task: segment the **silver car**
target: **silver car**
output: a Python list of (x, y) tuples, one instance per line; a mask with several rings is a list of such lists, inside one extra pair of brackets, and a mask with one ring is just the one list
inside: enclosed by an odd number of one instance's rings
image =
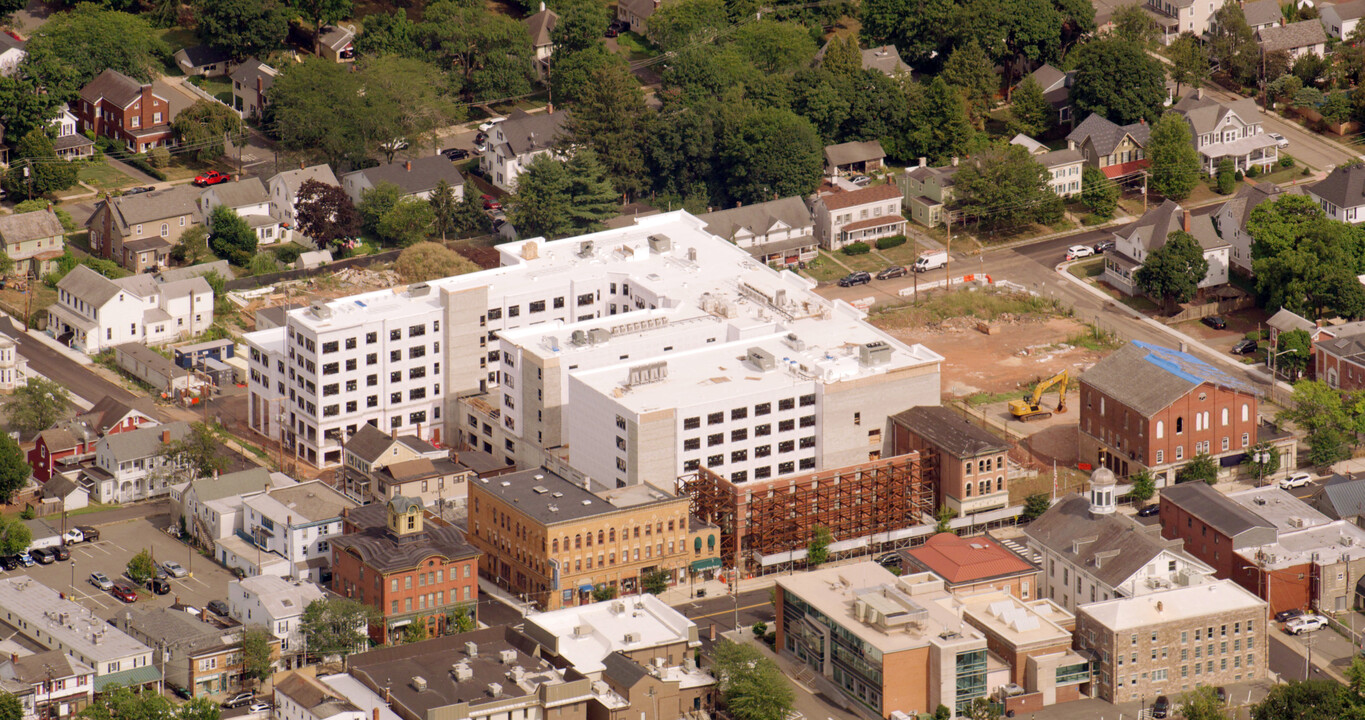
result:
[(107, 591), (112, 590), (113, 584), (110, 578), (101, 572), (93, 572), (89, 578), (89, 582), (100, 590)]
[(161, 563), (161, 567), (169, 576), (176, 578), (183, 578), (188, 575), (188, 571), (176, 561), (166, 561)]

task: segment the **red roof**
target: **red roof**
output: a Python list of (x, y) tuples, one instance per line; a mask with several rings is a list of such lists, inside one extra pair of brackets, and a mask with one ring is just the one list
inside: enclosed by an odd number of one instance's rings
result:
[(900, 189), (892, 184), (884, 184), (867, 187), (852, 191), (835, 192), (823, 198), (826, 206), (829, 210), (841, 209), (869, 203), (903, 197)]
[(950, 584), (961, 584), (1036, 570), (1034, 566), (990, 538), (983, 536), (963, 538), (947, 532), (934, 535), (922, 546), (904, 551), (922, 565), (943, 578)]
[(1150, 165), (1150, 160), (1146, 158), (1125, 163), (1112, 164), (1101, 169), (1102, 173), (1108, 178), (1112, 179), (1133, 173)]

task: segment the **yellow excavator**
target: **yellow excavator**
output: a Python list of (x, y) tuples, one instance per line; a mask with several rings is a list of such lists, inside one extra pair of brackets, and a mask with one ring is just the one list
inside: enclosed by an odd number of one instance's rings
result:
[(1064, 370), (1048, 379), (1038, 383), (1031, 394), (1019, 400), (1010, 401), (1010, 412), (1015, 419), (1023, 421), (1041, 420), (1052, 416), (1053, 412), (1041, 407), (1041, 399), (1045, 392), (1054, 386), (1058, 388), (1059, 399), (1056, 408), (1056, 413), (1066, 413), (1066, 395), (1069, 378), (1068, 372)]

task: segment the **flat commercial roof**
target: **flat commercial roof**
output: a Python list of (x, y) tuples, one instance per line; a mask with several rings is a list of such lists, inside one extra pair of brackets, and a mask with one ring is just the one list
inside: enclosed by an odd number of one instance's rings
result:
[[(73, 652), (87, 662), (96, 663), (122, 659), (152, 652), (149, 647), (110, 625), (82, 605), (62, 597), (58, 592), (28, 577), (0, 578), (0, 612), (4, 613), (5, 621), (26, 636), (50, 648), (57, 647), (58, 642), (67, 652)], [(44, 637), (39, 637), (34, 631), (40, 631)]]
[(1215, 580), (1208, 583), (1130, 598), (1122, 598), (1083, 605), (1078, 609), (1078, 614), (1087, 614), (1110, 630), (1119, 631), (1198, 618), (1251, 608), (1267, 606), (1265, 602), (1231, 580)]
[(680, 499), (651, 486), (643, 485), (594, 493), (546, 468), (537, 468), (489, 478), (480, 478), (471, 482), (480, 489), (498, 497), (518, 510), (547, 525), (573, 521), (630, 508), (674, 501)]
[(1073, 633), (1064, 627), (1064, 623), (1074, 627), (1074, 616), (1048, 598), (1026, 602), (1001, 589), (982, 592), (951, 596), (938, 602), (951, 610), (961, 609), (976, 625), (1000, 636), (1016, 648), (1051, 643), (1069, 643)]
[(651, 594), (640, 594), (603, 602), (530, 615), (525, 620), (528, 626), (535, 626), (557, 639), (556, 653), (581, 673), (591, 674), (603, 671), (606, 657), (616, 651), (626, 652), (678, 643), (692, 643), (696, 635), (696, 624)]
[(1278, 486), (1268, 486), (1227, 494), (1229, 498), (1271, 524), (1280, 532), (1298, 530), (1309, 527), (1314, 527), (1331, 523), (1333, 519)]

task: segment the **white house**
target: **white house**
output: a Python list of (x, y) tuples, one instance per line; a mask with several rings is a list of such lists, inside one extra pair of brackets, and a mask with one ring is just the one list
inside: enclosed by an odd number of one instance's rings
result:
[(368, 720), (369, 714), (338, 693), (321, 680), (295, 671), (283, 677), (274, 685), (274, 700), (273, 717), (279, 720)]
[(1266, 171), (1279, 161), (1276, 141), (1263, 132), (1259, 109), (1254, 99), (1242, 99), (1227, 104), (1206, 96), (1201, 88), (1183, 98), (1173, 106), (1171, 110), (1184, 117), (1190, 126), (1195, 147), (1199, 152), (1204, 173), (1217, 173), (1219, 163), (1225, 158), (1233, 159), (1236, 169), (1244, 172), (1254, 166)]
[(281, 241), (284, 234), (280, 221), (271, 212), (270, 195), (265, 185), (259, 178), (251, 177), (236, 181), (209, 186), (200, 193), (199, 206), (206, 225), (211, 225), (211, 213), (217, 206), (224, 205), (233, 209), (256, 232), (258, 245), (270, 245)]
[(1365, 166), (1359, 165), (1337, 166), (1325, 179), (1306, 187), (1307, 194), (1322, 207), (1326, 215), (1331, 219), (1355, 224), (1365, 221)]
[(311, 602), (325, 598), (325, 591), (315, 583), (267, 575), (259, 575), (229, 582), (227, 596), (230, 616), (248, 627), (259, 625), (266, 627), (281, 643), (282, 654), (286, 656), (298, 654), (305, 649), (300, 626), (302, 615)]
[(1302, 188), (1294, 187), (1286, 191), (1271, 183), (1259, 183), (1249, 182), (1241, 187), (1235, 196), (1221, 205), (1213, 215), (1214, 227), (1219, 236), (1230, 245), (1230, 264), (1248, 275), (1252, 274), (1252, 260), (1251, 247), (1254, 240), (1247, 228), (1247, 222), (1252, 211), (1263, 202), (1274, 201), (1285, 194), (1302, 193)]
[[(1252, 0), (1242, 4), (1243, 15), (1249, 27), (1254, 32), (1280, 24), (1283, 20), (1283, 15), (1278, 0)], [(1325, 16), (1326, 8), (1321, 11)]]
[(177, 421), (169, 424), (137, 429), (109, 435), (100, 440), (97, 446), (93, 465), (82, 470), (78, 481), (99, 503), (126, 503), (149, 499), (168, 494), (172, 485), (180, 482), (189, 470), (184, 463), (178, 464), (161, 456), (161, 451), (165, 444), (183, 439), (190, 432), (188, 423)]
[(1196, 216), (1169, 199), (1159, 206), (1145, 213), (1137, 222), (1123, 227), (1114, 233), (1116, 247), (1105, 255), (1104, 280), (1129, 296), (1141, 294), (1133, 276), (1152, 252), (1165, 245), (1171, 233), (1182, 231), (1192, 235), (1202, 248), (1208, 267), (1206, 277), (1197, 285), (1201, 289), (1219, 286), (1228, 283), (1231, 244), (1218, 234), (1209, 215)]
[(227, 75), (232, 66), (230, 53), (203, 44), (181, 48), (173, 54), (173, 59), (184, 74), (188, 76), (197, 75), (207, 77), (218, 77)]
[(243, 499), (275, 487), (295, 484), (292, 479), (281, 473), (271, 473), (262, 467), (219, 476), (201, 478), (175, 486), (170, 491), (174, 516), (178, 515), (191, 535), (207, 545), (218, 539), (229, 536), (242, 528), (241, 509)]
[(1320, 9), (1320, 14), (1319, 18), (1326, 32), (1331, 36), (1340, 40), (1349, 37), (1365, 13), (1365, 0), (1352, 0), (1348, 2), (1337, 4), (1324, 4)]
[(330, 581), (330, 539), (342, 534), (342, 512), (359, 504), (320, 481), (313, 481), (282, 488), (275, 488), (243, 500), (241, 537), (226, 538), (217, 543), (234, 552), (233, 542), (249, 538), (249, 544), (260, 553), (236, 552), (235, 561), (230, 556), (224, 564), (242, 569), (249, 576), (271, 574), (309, 580), (325, 584)]
[(1049, 177), (1048, 182), (1053, 192), (1064, 198), (1080, 195), (1082, 188), (1082, 180), (1085, 158), (1079, 150), (1068, 148), (1052, 151), (1046, 146), (1021, 134), (1014, 137), (1009, 143), (1023, 147), (1033, 156), (1035, 161), (1047, 170)]
[(0, 75), (7, 76), (13, 75), (20, 63), (27, 57), (26, 42), (15, 38), (5, 32), (0, 31)]
[(490, 181), (500, 189), (510, 192), (515, 190), (516, 179), (537, 156), (550, 152), (566, 125), (569, 115), (564, 111), (530, 114), (519, 110), (514, 112), (504, 121), (494, 126), (489, 132), (486, 149), (480, 157), (480, 166)]
[(213, 323), (214, 294), (208, 282), (201, 277), (159, 284), (149, 275), (143, 274), (112, 280), (81, 264), (67, 274), (57, 285), (57, 302), (48, 307), (48, 326), (46, 332), (69, 346), (91, 354), (125, 343), (155, 345), (202, 333)]
[(1327, 38), (1323, 22), (1318, 19), (1310, 19), (1283, 25), (1274, 25), (1258, 30), (1256, 34), (1263, 52), (1285, 52), (1292, 61), (1309, 54), (1324, 57)]
[(53, 141), (54, 150), (58, 156), (69, 160), (93, 155), (95, 142), (78, 131), (78, 120), (67, 105), (63, 105), (61, 112), (51, 123), (56, 135)]
[(903, 193), (895, 184), (883, 184), (852, 190), (836, 189), (828, 193), (817, 195), (811, 204), (816, 238), (821, 246), (830, 250), (837, 250), (855, 242), (873, 243), (877, 239), (905, 233), (906, 221), (902, 214)]
[(463, 199), (464, 180), (452, 162), (442, 155), (433, 155), (355, 171), (341, 176), (341, 183), (353, 203), (360, 204), (364, 192), (384, 183), (395, 185), (401, 190), (402, 196), (426, 200), (437, 186), (443, 180), (453, 188), (457, 199)]
[(313, 243), (297, 230), (296, 214), (298, 193), (304, 182), (312, 180), (333, 186), (340, 187), (338, 180), (329, 166), (321, 164), (304, 168), (278, 173), (267, 180), (269, 192), (269, 214), (280, 221), (285, 229), (283, 239), (311, 245)]
[(20, 386), (25, 384), (27, 379), (27, 359), (18, 353), (15, 341), (7, 337), (0, 337), (0, 391), (11, 391)]
[(526, 27), (530, 37), (535, 56), (536, 69), (539, 76), (544, 77), (548, 74), (550, 58), (554, 49), (552, 36), (559, 19), (558, 15), (553, 11), (546, 8), (545, 3), (541, 1), (539, 12), (529, 16), (522, 21)]
[(274, 78), (278, 75), (278, 71), (254, 58), (250, 58), (237, 67), (231, 74), (233, 89), (233, 106), (243, 118), (260, 117), (267, 103), (267, 92), (273, 84)]
[(730, 241), (749, 252), (751, 256), (770, 265), (785, 267), (812, 260), (818, 255), (818, 244), (814, 235), (814, 223), (809, 209), (800, 197), (790, 197), (698, 215), (699, 219), (706, 223), (706, 231)]

